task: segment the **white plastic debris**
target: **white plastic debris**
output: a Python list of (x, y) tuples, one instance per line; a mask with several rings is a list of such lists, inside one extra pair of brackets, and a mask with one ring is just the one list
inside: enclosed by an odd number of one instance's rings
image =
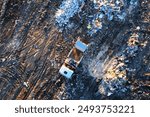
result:
[(28, 82), (25, 82), (22, 84), (28, 88), (29, 87)]
[(135, 29), (140, 30), (140, 26), (136, 26), (138, 27)]

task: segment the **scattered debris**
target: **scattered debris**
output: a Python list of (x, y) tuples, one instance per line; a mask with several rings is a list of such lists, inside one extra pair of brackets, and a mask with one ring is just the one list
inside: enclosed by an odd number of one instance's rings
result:
[[(37, 0), (1, 0), (0, 5), (0, 51), (0, 99), (42, 99), (46, 100), (55, 99), (150, 99), (149, 95), (150, 77), (149, 78), (150, 66), (150, 57), (149, 50), (150, 52), (149, 17), (149, 1), (147, 0), (142, 1), (138, 0), (60, 0), (43, 0), (45, 1)], [(67, 80), (59, 74), (59, 70), (68, 53), (76, 41), (76, 36), (84, 37), (88, 41), (92, 43), (84, 54), (83, 60), (71, 79)]]
[[(92, 18), (92, 20), (88, 20), (91, 22), (88, 24), (88, 28), (90, 23), (91, 27), (88, 32), (89, 32), (90, 35), (92, 35), (98, 31), (98, 30), (102, 29), (102, 25), (105, 21), (106, 23), (106, 19), (109, 21), (114, 21), (112, 20), (116, 21), (123, 22), (126, 20), (126, 16), (129, 14), (131, 14), (133, 9), (137, 6), (138, 2), (139, 1), (129, 0), (130, 1), (122, 0), (92, 0), (94, 5), (94, 9), (96, 9), (97, 10), (96, 15), (95, 13), (92, 17), (91, 14), (89, 18)], [(97, 20), (99, 25), (97, 26), (95, 26), (95, 22), (97, 22)], [(129, 11), (126, 9), (130, 8), (130, 13), (126, 12)]]

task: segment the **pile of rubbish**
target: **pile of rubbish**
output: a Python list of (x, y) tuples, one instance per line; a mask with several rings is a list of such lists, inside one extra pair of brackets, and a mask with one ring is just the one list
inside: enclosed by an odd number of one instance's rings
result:
[(61, 5), (60, 5), (58, 10), (57, 11), (55, 15), (56, 24), (57, 24), (60, 30), (61, 32), (69, 22), (69, 19), (75, 15), (76, 13), (80, 12), (80, 5), (81, 7), (84, 3), (84, 0), (64, 0)]
[(127, 86), (126, 88), (123, 84), (125, 84), (127, 81), (127, 74), (126, 70), (127, 66), (125, 62), (126, 59), (124, 55), (123, 54), (121, 55), (116, 57), (111, 60), (109, 64), (110, 65), (103, 77), (101, 84), (99, 88), (99, 90), (101, 94), (109, 96), (113, 94), (117, 91), (124, 92), (127, 90)]
[[(88, 29), (88, 34), (92, 35), (101, 29), (104, 23), (104, 22), (109, 21), (116, 21), (123, 22), (127, 19), (126, 18), (127, 15), (132, 13), (132, 12), (136, 7), (138, 3), (138, 0), (91, 0), (93, 6), (90, 6), (92, 9), (93, 14), (91, 15), (87, 14), (85, 19), (88, 19), (87, 29)], [(81, 8), (86, 4), (85, 0), (64, 0), (59, 7), (55, 14), (55, 20), (58, 27), (60, 31), (63, 31), (65, 28), (66, 27), (71, 24), (72, 25), (70, 21), (69, 23), (70, 18), (74, 16), (76, 14), (80, 12), (81, 12)], [(81, 18), (82, 20), (82, 17)], [(73, 26), (72, 27), (73, 29)]]
[[(115, 21), (124, 22), (126, 20), (126, 16), (131, 13), (133, 9), (137, 6), (138, 2), (137, 0), (127, 0), (129, 1), (125, 0), (92, 0), (92, 1), (94, 5), (94, 10), (98, 11), (94, 15), (90, 16), (91, 20), (90, 18), (87, 28), (89, 29), (88, 33), (91, 35), (95, 33), (101, 29), (102, 29), (103, 23), (106, 21), (110, 21), (114, 20)], [(127, 10), (128, 9), (130, 10)]]
[(129, 65), (131, 61), (130, 57), (131, 58), (135, 58), (136, 57), (138, 52), (140, 48), (139, 35), (135, 33), (134, 33), (129, 37), (126, 48), (109, 62), (107, 66), (109, 67), (105, 69), (107, 70), (103, 72), (105, 72), (105, 73), (101, 82), (101, 84), (99, 88), (99, 90), (101, 94), (109, 96), (119, 91), (120, 93), (124, 93), (130, 87), (126, 87), (124, 84), (128, 81), (127, 74), (132, 73), (133, 73), (137, 70), (135, 69), (130, 67)]

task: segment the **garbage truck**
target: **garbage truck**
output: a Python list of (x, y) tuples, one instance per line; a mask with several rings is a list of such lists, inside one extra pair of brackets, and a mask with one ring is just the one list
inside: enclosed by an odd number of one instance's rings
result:
[(74, 74), (74, 73), (76, 69), (80, 63), (83, 57), (84, 52), (87, 50), (88, 46), (88, 42), (85, 40), (78, 39), (75, 44), (73, 48), (72, 48), (63, 64), (60, 69), (59, 72), (61, 75), (68, 79), (71, 79), (73, 74)]

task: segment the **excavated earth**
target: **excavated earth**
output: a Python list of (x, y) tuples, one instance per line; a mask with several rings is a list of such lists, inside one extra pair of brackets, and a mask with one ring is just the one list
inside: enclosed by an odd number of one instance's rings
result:
[[(45, 100), (60, 99), (83, 99), (81, 100), (90, 99), (127, 99), (150, 99), (150, 2), (147, 0), (140, 0), (138, 6), (133, 14), (127, 17), (126, 22), (120, 23), (115, 21), (105, 22), (104, 29), (91, 36), (87, 32), (87, 18), (83, 18), (89, 13), (89, 14), (93, 13), (90, 4), (87, 0), (80, 14), (83, 19), (81, 20), (78, 13), (70, 19), (76, 24), (74, 28), (60, 32), (55, 23), (55, 13), (63, 0), (1, 0), (0, 4), (0, 75), (0, 99), (20, 99), (18, 100), (27, 99), (31, 100), (34, 99)], [(72, 79), (68, 80), (61, 76), (58, 72), (65, 59), (78, 37), (86, 39), (89, 43), (89, 47), (84, 56)], [(136, 43), (135, 48), (130, 48), (130, 40), (132, 34), (138, 35), (138, 40), (133, 39)], [(119, 64), (123, 71), (118, 73), (117, 72)]]

